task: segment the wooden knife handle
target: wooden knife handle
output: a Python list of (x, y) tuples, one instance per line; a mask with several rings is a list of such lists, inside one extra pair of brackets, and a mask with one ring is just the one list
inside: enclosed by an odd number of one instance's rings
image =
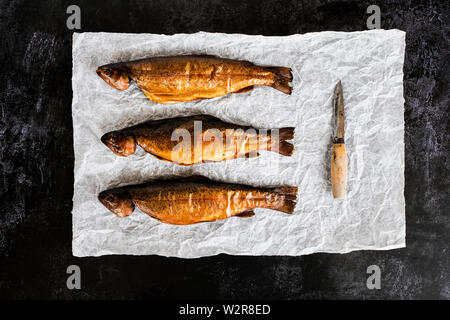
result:
[(346, 152), (346, 148), (344, 143), (335, 143), (332, 148), (331, 169), (331, 174), (332, 190), (334, 198), (341, 199), (345, 198), (346, 194), (347, 186), (347, 169), (348, 161)]

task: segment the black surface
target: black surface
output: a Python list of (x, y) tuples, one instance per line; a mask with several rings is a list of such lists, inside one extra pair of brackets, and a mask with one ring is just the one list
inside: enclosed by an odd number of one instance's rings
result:
[[(0, 227), (0, 298), (42, 298), (75, 299), (98, 298), (234, 298), (238, 299), (259, 298), (277, 299), (342, 298), (393, 299), (450, 298), (449, 255), (449, 101), (449, 2), (443, 1), (392, 1), (382, 2), (340, 1), (210, 1), (103, 1), (102, 5), (89, 1), (15, 1), (0, 0), (1, 55), (0, 90), (0, 194), (1, 200)], [(96, 258), (74, 258), (71, 252), (71, 218), (74, 162), (71, 111), (71, 31), (66, 28), (66, 8), (71, 4), (79, 4), (82, 15), (82, 31), (172, 33), (201, 31), (277, 35), (329, 30), (353, 31), (366, 29), (366, 8), (373, 3), (381, 7), (383, 29), (396, 28), (407, 31), (404, 86), (405, 92), (405, 119), (407, 248), (382, 252), (368, 251), (345, 254), (317, 254), (299, 257), (248, 257), (223, 255), (190, 260), (152, 256), (108, 256)], [(80, 265), (82, 272), (82, 290), (66, 289), (66, 267), (72, 264)], [(366, 268), (373, 264), (380, 265), (382, 272), (382, 290), (366, 289)]]

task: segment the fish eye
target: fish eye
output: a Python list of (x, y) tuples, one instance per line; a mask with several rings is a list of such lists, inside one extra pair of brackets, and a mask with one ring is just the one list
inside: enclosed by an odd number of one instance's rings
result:
[(105, 69), (104, 73), (106, 74), (104, 75), (111, 76), (113, 73), (111, 69)]
[(104, 199), (109, 202), (113, 202), (115, 198), (113, 195), (110, 194)]

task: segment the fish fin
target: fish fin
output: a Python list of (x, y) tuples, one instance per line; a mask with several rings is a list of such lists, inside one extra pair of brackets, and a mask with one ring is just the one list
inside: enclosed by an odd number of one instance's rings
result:
[(291, 70), (291, 68), (283, 67), (268, 67), (267, 69), (271, 71), (275, 74), (275, 80), (273, 84), (271, 85), (273, 88), (278, 90), (286, 94), (290, 95), (292, 92), (292, 87), (289, 86), (289, 82), (291, 82), (293, 78)]
[(295, 127), (286, 127), (284, 128), (280, 128), (279, 131), (279, 139), (282, 140), (290, 140), (294, 138), (294, 135)]
[(284, 187), (281, 187), (275, 188), (275, 192), (280, 195), (284, 196), (286, 200), (296, 200), (297, 193), (298, 191), (298, 187), (294, 186), (288, 186)]
[(149, 92), (148, 90), (141, 87), (140, 87), (143, 92), (147, 97), (151, 101), (163, 104), (175, 104), (183, 102), (187, 102), (191, 101), (207, 99), (213, 98), (214, 97), (209, 97), (205, 96), (205, 97), (194, 95), (186, 95), (164, 94), (158, 94)]
[(188, 165), (186, 164), (179, 163), (175, 161), (170, 160), (172, 159), (167, 159), (160, 156), (154, 153), (149, 150), (146, 150), (141, 144), (137, 143), (145, 152), (151, 155), (159, 160), (168, 162), (173, 163), (179, 165)]
[(270, 146), (270, 151), (276, 152), (282, 155), (286, 156), (290, 156), (293, 154), (294, 150), (294, 145), (291, 143), (284, 141), (275, 141), (277, 142), (272, 142)]
[(278, 195), (283, 197), (281, 204), (274, 205), (271, 209), (283, 212), (285, 213), (292, 214), (294, 211), (296, 204), (298, 188), (295, 186), (286, 186), (284, 187), (278, 187), (273, 190)]
[(251, 209), (252, 210), (248, 210), (243, 212), (236, 215), (235, 215), (236, 217), (245, 218), (249, 218), (254, 216), (255, 214), (253, 210)]
[(171, 161), (173, 160), (163, 158), (153, 153), (147, 152), (146, 150), (146, 152), (150, 154), (159, 160), (168, 162), (183, 166), (188, 166), (193, 164), (194, 163), (189, 164), (176, 162), (177, 161)]
[(294, 132), (295, 128), (293, 127), (285, 127), (287, 128), (283, 128), (279, 129), (278, 140), (279, 141), (273, 141), (270, 146), (270, 151), (279, 152), (277, 153), (281, 154), (285, 156), (291, 156), (294, 150), (294, 144), (290, 143), (283, 140), (289, 140), (293, 139), (294, 135)]
[(283, 212), (288, 214), (292, 214), (294, 211), (296, 205), (295, 201), (291, 200), (284, 200), (282, 204), (282, 205), (271, 208), (274, 210)]
[(168, 97), (166, 96), (161, 96), (150, 92), (146, 89), (141, 87), (140, 88), (147, 98), (152, 101), (155, 102), (163, 104), (173, 104), (181, 102), (174, 99), (168, 99)]
[(294, 212), (294, 211), (296, 204), (297, 197), (298, 187), (294, 186), (287, 186), (283, 187), (278, 187), (273, 190), (275, 193), (283, 197), (281, 204), (277, 205), (276, 205), (271, 209), (291, 214)]
[(286, 80), (290, 81), (293, 79), (292, 70), (291, 68), (287, 67), (265, 67), (269, 70), (273, 72), (274, 72), (277, 77), (286, 79)]
[(141, 87), (140, 88), (147, 98), (152, 101), (157, 102), (159, 101), (156, 101), (154, 95), (152, 94), (147, 90)]
[(161, 219), (153, 215), (151, 215), (147, 213), (148, 216), (156, 220), (161, 223), (166, 224), (170, 224), (168, 225), (173, 224), (169, 222)]
[(151, 155), (159, 160), (170, 162), (173, 162), (169, 160), (161, 157), (153, 153), (148, 152), (146, 151), (147, 153), (151, 154)]
[(254, 86), (248, 86), (233, 92), (234, 93), (243, 93), (252, 91), (254, 88)]
[(287, 156), (291, 156), (293, 153), (294, 149), (294, 145), (291, 143), (284, 141), (280, 141), (278, 151), (281, 155)]

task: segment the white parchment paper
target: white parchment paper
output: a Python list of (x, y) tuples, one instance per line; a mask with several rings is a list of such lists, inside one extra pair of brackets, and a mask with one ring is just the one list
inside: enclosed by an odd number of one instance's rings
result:
[[(149, 255), (153, 254), (191, 258), (225, 253), (239, 255), (299, 255), (321, 252), (343, 253), (363, 249), (391, 249), (405, 246), (403, 72), (405, 33), (398, 30), (375, 30), (360, 32), (326, 32), (280, 37), (251, 36), (238, 34), (204, 33), (167, 35), (98, 33), (75, 33), (73, 37), (73, 100), (72, 111), (74, 131), (75, 177), (73, 203), (73, 255), (78, 256), (95, 256), (111, 254)], [(265, 209), (256, 209), (254, 218), (235, 217), (215, 222), (184, 226), (176, 226), (160, 223), (138, 210), (126, 218), (117, 218), (96, 199), (99, 191), (123, 185), (140, 183), (161, 177), (186, 176), (198, 173), (215, 180), (263, 186), (287, 184), (299, 186), (297, 207), (293, 215)], [(284, 157), (271, 152), (262, 152), (258, 159), (242, 159), (184, 167), (161, 161), (137, 148), (136, 154), (126, 158), (116, 157), (99, 139), (104, 133), (148, 120), (195, 114), (210, 114), (226, 121), (263, 128), (296, 126), (295, 151), (292, 157)], [(183, 54), (211, 54), (226, 58), (247, 60), (260, 65), (292, 67), (293, 71), (293, 94), (289, 96), (268, 87), (257, 87), (251, 93), (235, 94), (214, 99), (171, 105), (156, 104), (148, 100), (135, 84), (125, 91), (114, 90), (95, 74), (96, 67), (104, 64), (155, 56)], [(333, 89), (339, 79), (343, 82), (346, 123), (346, 144), (349, 161), (348, 195), (346, 200), (333, 200), (330, 179), (330, 157), (334, 127), (332, 101)]]

